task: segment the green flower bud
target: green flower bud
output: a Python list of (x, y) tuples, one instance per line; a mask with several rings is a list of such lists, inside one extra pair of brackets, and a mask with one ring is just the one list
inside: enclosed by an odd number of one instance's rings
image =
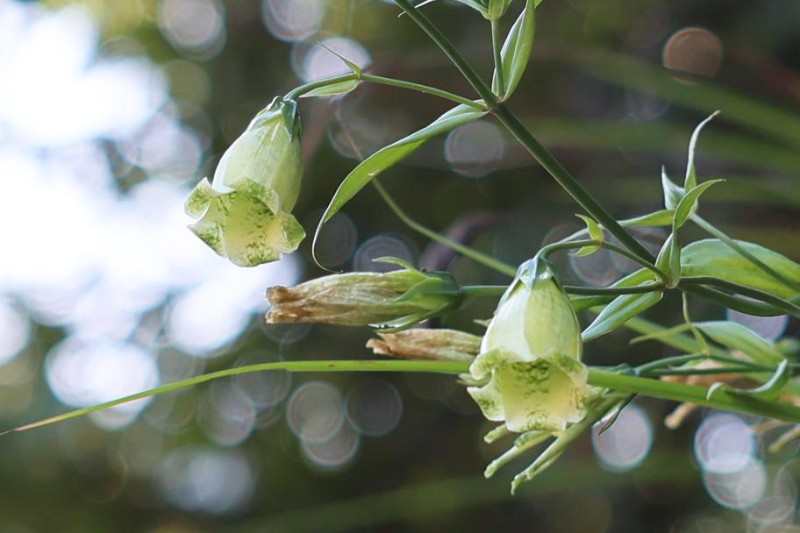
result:
[(460, 305), (462, 295), (453, 277), (447, 272), (422, 272), (398, 260), (391, 259), (383, 261), (403, 264), (404, 269), (385, 273), (354, 273), (329, 275), (303, 283), (293, 288), (271, 287), (266, 296), (272, 307), (267, 316), (267, 323), (318, 323), (353, 326), (373, 325), (400, 329), (409, 327), (431, 317), (440, 315)]
[(501, 18), (505, 13), (510, 5), (512, 0), (488, 0), (487, 7), (487, 11), (484, 15), (486, 19), (493, 20), (497, 20)]
[(470, 374), (478, 386), (469, 387), (468, 391), (489, 420), (504, 421), (507, 428), (514, 432), (541, 431), (551, 433), (563, 431), (568, 425), (584, 418), (586, 401), (592, 394), (587, 382), (588, 371), (580, 361), (582, 346), (578, 321), (566, 295), (545, 262), (535, 259), (522, 266), (516, 278), (503, 297), (482, 341), (481, 352), (470, 366)]
[(294, 251), (305, 236), (303, 228), (290, 213), (296, 203), (300, 190), (302, 170), (299, 136), (299, 119), (294, 102), (277, 98), (255, 117), (246, 130), (228, 149), (221, 158), (211, 184), (205, 177), (195, 188), (185, 202), (186, 213), (199, 220), (189, 228), (216, 252), (239, 266), (253, 266), (280, 259), (282, 254)]

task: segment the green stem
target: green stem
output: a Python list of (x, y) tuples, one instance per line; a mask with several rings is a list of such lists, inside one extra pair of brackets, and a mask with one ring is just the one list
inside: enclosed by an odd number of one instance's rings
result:
[(423, 30), (451, 61), (490, 109), (497, 105), (497, 98), (471, 65), (467, 62), (445, 35), (420, 11), (407, 0), (394, 0), (397, 5)]
[(709, 276), (695, 276), (682, 278), (679, 284), (681, 288), (690, 287), (692, 288), (710, 286), (733, 292), (757, 300), (762, 303), (794, 316), (800, 318), (800, 306), (784, 300), (771, 294), (755, 289)]
[(472, 285), (470, 286), (461, 286), (460, 291), (466, 296), (472, 297), (489, 296), (501, 296), (508, 288), (507, 286), (487, 285)]
[(134, 401), (189, 388), (210, 381), (227, 377), (255, 372), (281, 370), (292, 372), (421, 372), (447, 374), (459, 374), (468, 372), (469, 364), (464, 362), (403, 360), (323, 360), (321, 361), (282, 361), (235, 367), (198, 376), (158, 387), (90, 407), (79, 409), (12, 429), (0, 434), (24, 431), (67, 420)]
[(748, 367), (736, 366), (731, 367), (721, 367), (698, 369), (667, 369), (655, 370), (648, 374), (655, 377), (664, 376), (681, 376), (704, 375), (727, 374), (734, 374), (738, 373), (742, 374), (763, 373), (771, 374), (776, 371), (773, 369), (753, 369)]
[(407, 215), (384, 188), (377, 178), (373, 178), (372, 183), (384, 201), (398, 218), (411, 229), (425, 236), (434, 241), (446, 246), (478, 263), (503, 274), (513, 277), (516, 275), (516, 269), (486, 254), (447, 238), (419, 223)]
[(664, 283), (659, 282), (654, 282), (643, 285), (628, 287), (590, 287), (570, 285), (564, 285), (562, 289), (569, 294), (597, 296), (614, 296), (630, 294), (639, 294), (651, 292), (659, 292), (665, 289)]
[(574, 200), (629, 250), (641, 259), (651, 263), (655, 263), (655, 257), (640, 243), (621, 226), (610, 214), (550, 152), (534, 138), (530, 131), (502, 104), (493, 108), (493, 114), (516, 139), (545, 169)]
[(623, 256), (633, 261), (650, 270), (663, 279), (666, 275), (651, 262), (643, 259), (626, 249), (603, 240), (586, 239), (584, 240), (561, 240), (547, 245), (540, 249), (539, 254), (546, 258), (553, 253), (563, 250), (567, 250), (592, 246), (598, 246), (607, 249)]
[(493, 87), (495, 94), (504, 95), (506, 90), (505, 85), (504, 73), (503, 73), (501, 52), (502, 48), (502, 36), (499, 25), (500, 25), (499, 19), (491, 19), (491, 30), (494, 65), (494, 72), (496, 83), (496, 87)]
[(461, 96), (441, 89), (417, 83), (364, 73), (357, 73), (353, 72), (348, 74), (317, 81), (306, 84), (296, 88), (286, 94), (286, 99), (296, 99), (301, 97), (310, 91), (347, 81), (360, 81), (416, 91), (425, 94), (429, 94), (438, 97), (479, 110), (486, 110), (487, 108), (485, 104), (471, 100)]
[(616, 391), (642, 395), (674, 401), (690, 403), (708, 407), (715, 408), (767, 417), (800, 424), (800, 407), (791, 404), (768, 401), (753, 397), (737, 395), (726, 390), (718, 390), (710, 400), (706, 397), (708, 389), (704, 387), (662, 381), (590, 368), (588, 382), (592, 386), (608, 388)]

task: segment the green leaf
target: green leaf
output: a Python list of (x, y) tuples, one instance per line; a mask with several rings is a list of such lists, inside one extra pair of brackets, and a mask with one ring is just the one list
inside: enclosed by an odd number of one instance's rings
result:
[[(592, 218), (586, 215), (576, 214), (576, 216), (582, 220), (586, 224), (588, 233), (591, 240), (600, 241), (605, 241), (605, 235), (600, 225)], [(576, 251), (573, 255), (577, 257), (581, 257), (591, 255), (600, 249), (600, 245), (593, 245), (591, 246), (585, 246)]]
[(674, 211), (665, 209), (637, 217), (620, 221), (620, 225), (624, 227), (643, 227), (668, 226), (673, 224), (674, 215)]
[[(531, 54), (535, 33), (535, 8), (538, 2), (531, 0), (527, 0), (526, 5), (509, 32), (501, 51), (501, 65), (503, 77), (506, 86), (504, 94), (498, 95), (502, 101), (506, 100), (511, 96), (518, 85), (525, 71)], [(494, 74), (491, 87), (496, 88), (499, 84), (497, 73)]]
[(663, 245), (656, 260), (656, 267), (660, 269), (666, 276), (665, 283), (669, 289), (676, 287), (680, 280), (682, 274), (681, 255), (681, 248), (677, 238), (677, 234), (673, 231), (669, 236)]
[[(651, 282), (655, 281), (655, 275), (649, 270), (643, 268), (628, 275), (614, 283), (609, 287), (630, 287), (642, 285)], [(613, 300), (613, 297), (603, 296), (570, 295), (570, 302), (574, 310), (577, 312), (587, 309), (596, 305), (604, 305)]]
[(740, 324), (727, 321), (707, 321), (695, 323), (696, 327), (715, 342), (732, 350), (737, 350), (749, 356), (752, 361), (760, 364), (771, 365), (777, 364), (784, 359), (782, 355), (772, 343), (764, 339), (748, 328)]
[(736, 395), (744, 397), (755, 398), (768, 401), (774, 401), (778, 399), (792, 376), (791, 368), (789, 364), (788, 360), (783, 360), (777, 367), (775, 372), (767, 382), (760, 386), (754, 389), (741, 389), (725, 383), (714, 383), (707, 391), (706, 398), (710, 400), (719, 395), (719, 392), (724, 391)]
[(688, 191), (680, 201), (675, 209), (673, 227), (673, 231), (675, 231), (684, 225), (687, 220), (696, 212), (698, 201), (701, 195), (712, 186), (725, 180), (721, 179), (717, 179), (704, 182), (690, 189), (685, 189)]
[[(691, 243), (684, 248), (681, 255), (682, 275), (687, 276), (708, 276), (756, 289), (783, 298), (798, 297), (797, 291), (763, 270), (719, 239), (706, 239)], [(782, 277), (795, 283), (800, 283), (800, 265), (778, 253), (753, 243), (736, 240), (738, 246), (782, 276)]]
[(694, 189), (697, 185), (697, 181), (694, 160), (696, 145), (702, 128), (716, 116), (720, 111), (715, 111), (698, 125), (695, 129), (691, 137), (689, 145), (687, 162), (687, 166), (684, 187), (687, 190)]
[(609, 305), (604, 308), (592, 323), (582, 332), (582, 340), (586, 342), (611, 332), (623, 325), (630, 319), (640, 314), (660, 301), (663, 295), (660, 291), (647, 293), (624, 295), (615, 298)]
[(662, 167), (662, 187), (664, 195), (664, 202), (666, 210), (675, 210), (681, 199), (682, 199), (685, 193), (684, 189), (680, 187), (670, 180), (664, 167)]
[(487, 111), (480, 111), (465, 105), (459, 105), (445, 113), (426, 127), (381, 149), (364, 160), (343, 180), (329, 204), (317, 228), (314, 239), (316, 243), (322, 225), (328, 221), (352, 198), (377, 175), (405, 158), (422, 146), (428, 139), (452, 130), (459, 126), (472, 122), (484, 116)]
[(335, 83), (309, 91), (301, 95), (301, 98), (320, 97), (327, 97), (340, 95), (348, 93), (357, 88), (360, 82), (359, 80), (347, 80)]

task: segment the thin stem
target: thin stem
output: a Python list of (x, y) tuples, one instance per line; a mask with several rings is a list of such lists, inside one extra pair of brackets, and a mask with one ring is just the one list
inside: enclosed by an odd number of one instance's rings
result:
[(703, 375), (728, 374), (734, 374), (739, 373), (743, 374), (758, 373), (774, 373), (774, 369), (753, 369), (748, 367), (736, 366), (731, 367), (720, 367), (696, 369), (662, 369), (652, 371), (649, 375), (656, 377), (678, 375), (682, 376)]
[(539, 253), (545, 258), (558, 251), (587, 247), (588, 246), (597, 246), (607, 249), (623, 256), (637, 263), (658, 275), (662, 280), (666, 275), (652, 263), (639, 257), (628, 250), (603, 240), (584, 239), (586, 240), (562, 240), (547, 245), (542, 248)]
[(698, 215), (695, 214), (691, 216), (691, 220), (706, 232), (717, 238), (741, 256), (748, 260), (752, 264), (756, 266), (769, 275), (786, 286), (796, 291), (800, 291), (800, 284), (778, 272), (768, 265), (756, 257), (723, 232), (708, 222), (703, 219)]
[(489, 87), (449, 40), (427, 17), (407, 0), (394, 0), (397, 5), (423, 30), (451, 61), (490, 109), (497, 105), (497, 98)]
[(713, 288), (700, 285), (695, 286), (681, 282), (679, 286), (682, 290), (686, 292), (714, 302), (725, 307), (756, 316), (776, 316), (784, 313), (785, 311), (770, 305), (764, 303), (741, 298), (723, 291)]
[(314, 90), (347, 81), (360, 81), (410, 90), (435, 96), (479, 110), (487, 110), (486, 105), (444, 90), (422, 84), (365, 73), (357, 73), (353, 72), (348, 74), (308, 83), (294, 89), (285, 95), (287, 99), (297, 99)]
[(189, 388), (210, 381), (226, 377), (255, 372), (281, 370), (293, 372), (419, 372), (449, 374), (460, 374), (468, 371), (469, 364), (464, 362), (444, 361), (396, 360), (379, 360), (329, 361), (282, 361), (235, 367), (198, 376), (158, 387), (93, 406), (76, 410), (12, 429), (1, 434), (24, 431), (67, 420), (137, 400)]
[(800, 423), (800, 407), (786, 403), (774, 402), (752, 397), (737, 395), (726, 390), (718, 390), (711, 399), (706, 397), (708, 389), (704, 387), (662, 381), (590, 368), (588, 381), (590, 385), (612, 389), (616, 391), (642, 395), (680, 402), (691, 403), (703, 406), (750, 414), (783, 420), (795, 423)]
[(494, 108), (493, 113), (496, 117), (517, 140), (545, 169), (574, 200), (629, 250), (641, 259), (651, 263), (655, 263), (655, 257), (617, 222), (610, 214), (556, 158), (542, 145), (537, 141), (526, 127), (502, 104)]
[(499, 19), (492, 18), (491, 21), (491, 27), (492, 43), (494, 63), (494, 74), (496, 82), (495, 92), (500, 95), (504, 95), (506, 90), (504, 75), (502, 65), (502, 59), (501, 55), (502, 45), (502, 34), (499, 26), (500, 24)]
[(766, 292), (755, 289), (709, 276), (694, 276), (692, 277), (685, 277), (680, 280), (679, 287), (712, 286), (752, 298), (796, 317), (800, 317), (800, 306), (787, 301)]
[(407, 215), (384, 188), (377, 178), (373, 178), (372, 183), (381, 196), (384, 201), (399, 219), (410, 228), (438, 243), (442, 244), (469, 258), (478, 263), (503, 274), (513, 277), (517, 274), (515, 268), (492, 257), (447, 238), (417, 222)]
[(472, 285), (470, 286), (461, 286), (460, 291), (466, 296), (474, 297), (487, 296), (501, 296), (508, 288), (507, 286), (487, 285)]
[(569, 294), (599, 296), (614, 296), (630, 294), (639, 294), (651, 292), (659, 292), (665, 290), (665, 285), (661, 282), (654, 282), (643, 285), (628, 287), (590, 287), (570, 285), (564, 285), (562, 289)]

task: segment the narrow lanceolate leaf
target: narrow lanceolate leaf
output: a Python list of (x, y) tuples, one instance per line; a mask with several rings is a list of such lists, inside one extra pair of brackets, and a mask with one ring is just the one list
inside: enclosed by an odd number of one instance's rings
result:
[(778, 399), (792, 376), (792, 371), (788, 360), (783, 360), (778, 366), (774, 373), (766, 383), (754, 389), (741, 389), (722, 382), (713, 384), (708, 390), (706, 397), (708, 399), (714, 399), (722, 390), (739, 396), (759, 399), (767, 401), (774, 401)]
[[(684, 248), (681, 255), (682, 275), (687, 276), (708, 276), (755, 289), (783, 298), (793, 298), (798, 296), (797, 291), (788, 284), (783, 282), (761, 268), (719, 239), (706, 239), (691, 243)], [(736, 240), (737, 245), (785, 279), (800, 285), (800, 265), (778, 253), (753, 243)]]
[(611, 332), (623, 325), (630, 319), (640, 314), (660, 301), (663, 295), (660, 291), (637, 294), (623, 295), (616, 298), (607, 306), (601, 312), (592, 323), (582, 333), (582, 340), (586, 342)]
[(720, 111), (715, 111), (695, 128), (690, 140), (688, 152), (687, 166), (684, 187), (687, 191), (694, 188), (697, 184), (696, 171), (694, 161), (696, 146), (702, 128), (716, 116)]
[(683, 226), (692, 214), (696, 212), (699, 199), (702, 194), (712, 186), (725, 180), (718, 179), (707, 181), (690, 189), (686, 189), (685, 195), (680, 201), (675, 209), (673, 225), (673, 231), (675, 231)]
[[(614, 288), (641, 286), (642, 285), (656, 281), (654, 273), (647, 269), (643, 268), (628, 275), (622, 278), (609, 287)], [(599, 305), (603, 305), (611, 302), (614, 297), (602, 296), (586, 296), (570, 295), (570, 302), (574, 310), (577, 312)]]
[[(511, 96), (518, 85), (525, 71), (531, 54), (535, 33), (535, 8), (538, 2), (531, 0), (527, 0), (525, 8), (513, 25), (505, 41), (501, 51), (501, 65), (505, 89), (504, 93), (500, 95), (501, 100), (506, 100)], [(495, 72), (492, 84), (496, 91), (499, 84), (498, 77)]]
[(750, 357), (753, 362), (766, 365), (775, 365), (783, 360), (783, 356), (771, 342), (764, 339), (748, 328), (740, 324), (726, 321), (709, 321), (695, 323), (698, 329), (717, 343), (732, 350), (737, 350)]
[[(582, 220), (586, 224), (588, 233), (591, 240), (599, 241), (603, 241), (606, 239), (603, 231), (599, 224), (592, 218), (585, 215), (577, 214), (576, 216)], [(593, 245), (591, 246), (586, 246), (581, 248), (574, 253), (575, 256), (580, 257), (590, 255), (601, 249), (599, 245)]]
[(674, 216), (674, 211), (665, 209), (629, 219), (621, 220), (620, 223), (623, 227), (650, 227), (667, 226), (672, 225)]
[(332, 217), (365, 186), (375, 177), (388, 168), (402, 160), (415, 151), (431, 138), (478, 119), (485, 115), (486, 111), (480, 111), (465, 105), (459, 105), (444, 114), (424, 128), (381, 149), (364, 160), (343, 180), (327, 208), (316, 231), (317, 236), (322, 225)]
[(323, 97), (336, 96), (348, 93), (357, 88), (360, 82), (354, 79), (352, 80), (347, 80), (314, 89), (301, 95), (302, 98), (315, 97)]
[(664, 197), (664, 202), (666, 210), (675, 210), (685, 193), (684, 189), (672, 182), (666, 172), (666, 168), (662, 167), (662, 186)]
[(681, 248), (675, 232), (672, 232), (663, 245), (656, 260), (656, 265), (666, 276), (665, 283), (668, 288), (674, 288), (679, 282), (682, 274), (681, 263)]

